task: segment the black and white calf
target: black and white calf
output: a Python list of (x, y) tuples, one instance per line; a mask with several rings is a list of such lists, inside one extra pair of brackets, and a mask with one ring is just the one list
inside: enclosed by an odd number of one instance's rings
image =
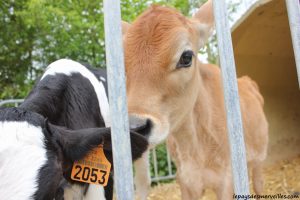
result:
[[(38, 113), (47, 118), (53, 124), (66, 127), (74, 130), (78, 129), (110, 126), (109, 107), (106, 89), (106, 71), (99, 69), (93, 69), (71, 60), (65, 59), (61, 59), (49, 65), (41, 79), (36, 84), (34, 88), (25, 100), (20, 107), (26, 110)], [(101, 187), (94, 185), (87, 186), (82, 184), (73, 184), (70, 186), (65, 186), (64, 191), (64, 199), (104, 199)], [(105, 188), (105, 197), (107, 200), (111, 200), (113, 192), (113, 182), (111, 177), (108, 184)], [(140, 152), (135, 152), (133, 149), (133, 158), (136, 159), (141, 156)], [(105, 154), (111, 157), (111, 151), (106, 150)]]
[[(1, 179), (0, 184), (0, 193), (1, 199), (38, 199), (43, 200), (62, 199), (58, 191), (62, 183), (66, 182), (64, 174), (70, 174), (70, 168), (75, 160), (80, 160), (92, 149), (100, 144), (104, 144), (104, 149), (110, 151), (111, 147), (110, 128), (90, 128), (75, 130), (70, 130), (63, 127), (52, 125), (49, 121), (39, 114), (19, 108), (2, 108), (0, 111), (0, 175)], [(137, 133), (131, 132), (131, 138), (134, 156), (139, 156), (147, 147), (147, 140)]]

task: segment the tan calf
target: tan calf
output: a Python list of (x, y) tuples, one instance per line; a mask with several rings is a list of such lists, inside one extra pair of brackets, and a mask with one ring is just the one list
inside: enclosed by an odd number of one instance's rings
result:
[[(233, 194), (229, 148), (226, 127), (226, 120), (220, 70), (217, 66), (201, 63), (197, 58), (197, 52), (205, 44), (213, 26), (213, 18), (211, 1), (202, 6), (192, 19), (188, 19), (175, 10), (170, 8), (158, 6), (152, 6), (136, 19), (132, 25), (127, 24), (124, 33), (125, 60), (127, 80), (128, 107), (131, 121), (136, 121), (147, 124), (144, 133), (149, 135), (150, 143), (156, 145), (167, 138), (168, 147), (177, 167), (177, 177), (182, 193), (182, 199), (187, 200), (198, 199), (206, 187), (214, 189), (219, 199), (231, 199)], [(263, 109), (263, 99), (255, 82), (248, 77), (241, 77), (238, 82), (248, 162), (253, 174), (254, 189), (257, 194), (261, 194), (263, 189), (262, 164), (267, 155), (268, 133), (268, 124)]]

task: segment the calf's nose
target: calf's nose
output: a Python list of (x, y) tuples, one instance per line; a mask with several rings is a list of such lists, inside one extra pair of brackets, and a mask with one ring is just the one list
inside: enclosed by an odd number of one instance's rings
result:
[(129, 118), (129, 122), (130, 128), (131, 130), (136, 132), (142, 135), (147, 137), (148, 136), (150, 132), (152, 127), (152, 123), (151, 120), (143, 117), (134, 115), (130, 115)]
[(144, 126), (147, 124), (147, 120), (146, 118), (138, 117), (140, 116), (130, 115), (129, 117), (129, 121), (130, 129), (136, 129)]

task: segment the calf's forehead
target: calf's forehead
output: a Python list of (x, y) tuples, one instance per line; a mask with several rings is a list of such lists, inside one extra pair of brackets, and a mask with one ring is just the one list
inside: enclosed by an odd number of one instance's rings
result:
[(146, 64), (153, 65), (158, 63), (161, 65), (167, 64), (173, 61), (174, 55), (177, 57), (176, 53), (185, 50), (185, 48), (191, 48), (194, 39), (192, 38), (194, 31), (192, 22), (177, 11), (170, 8), (158, 6), (152, 6), (134, 22), (128, 31), (125, 37), (125, 47), (126, 65), (135, 65)]

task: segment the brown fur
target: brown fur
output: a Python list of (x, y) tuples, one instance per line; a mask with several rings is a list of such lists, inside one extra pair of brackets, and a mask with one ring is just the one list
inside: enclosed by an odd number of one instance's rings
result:
[[(213, 22), (211, 7), (211, 1), (197, 12), (194, 19), (188, 19), (173, 9), (157, 6), (152, 6), (139, 17), (127, 30), (124, 40), (128, 103), (130, 114), (150, 117), (169, 128), (169, 135), (167, 141), (168, 147), (177, 167), (177, 177), (182, 193), (182, 199), (187, 200), (198, 199), (205, 188), (211, 188), (215, 190), (219, 199), (232, 199), (232, 183), (229, 147), (227, 137), (224, 101), (220, 70), (217, 66), (202, 63), (194, 56), (192, 67), (181, 69), (176, 69), (176, 65), (183, 51), (181, 47), (186, 45), (196, 54), (201, 46), (207, 39), (203, 37), (209, 32), (210, 28), (205, 29), (201, 23), (205, 23), (211, 26)], [(262, 162), (266, 157), (268, 140), (268, 124), (263, 109), (263, 98), (256, 83), (248, 77), (241, 77), (238, 81), (240, 100), (246, 145), (248, 164), (253, 168), (254, 188), (259, 195), (262, 191), (262, 176), (261, 172)]]

